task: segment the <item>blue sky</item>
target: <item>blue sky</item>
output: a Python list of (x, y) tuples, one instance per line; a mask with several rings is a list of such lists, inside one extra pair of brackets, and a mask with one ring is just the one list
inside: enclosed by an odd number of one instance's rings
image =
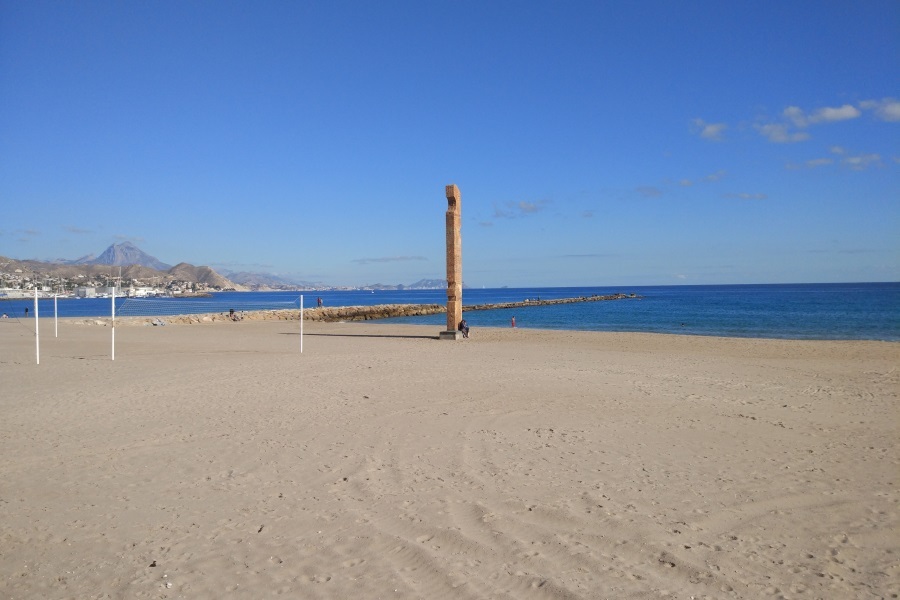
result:
[(893, 1), (679, 2), (396, 2), (120, 2), (0, 2), (0, 255), (21, 259), (76, 258), (127, 240), (170, 265), (183, 261), (222, 269), (267, 272), (336, 285), (403, 283), (444, 276), (444, 185), (455, 182), (462, 192), (463, 276), (469, 286), (644, 285), (869, 281), (900, 280), (900, 4)]

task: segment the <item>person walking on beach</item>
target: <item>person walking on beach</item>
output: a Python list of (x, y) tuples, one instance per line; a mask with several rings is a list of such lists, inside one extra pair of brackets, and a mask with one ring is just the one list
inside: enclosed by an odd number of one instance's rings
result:
[(323, 306), (323, 302), (321, 297), (318, 297), (317, 300), (317, 306), (321, 308)]
[(516, 319), (514, 315), (511, 319), (511, 326), (512, 328), (516, 328)]

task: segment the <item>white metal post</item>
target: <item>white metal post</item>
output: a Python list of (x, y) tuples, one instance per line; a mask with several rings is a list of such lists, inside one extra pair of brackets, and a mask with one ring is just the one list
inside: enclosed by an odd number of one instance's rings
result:
[(114, 362), (115, 358), (115, 298), (116, 296), (114, 287), (111, 297), (111, 319), (112, 329), (111, 342), (112, 346), (111, 353), (111, 358)]
[(54, 294), (54, 317), (55, 333), (55, 337), (58, 338), (58, 307), (57, 302), (58, 298), (58, 294)]
[(38, 291), (35, 286), (34, 307), (35, 330), (36, 352), (36, 365), (40, 363), (39, 336), (39, 328), (38, 295)]
[(303, 301), (304, 297), (301, 293), (300, 300), (300, 352), (302, 355), (303, 349), (303, 326), (304, 314)]

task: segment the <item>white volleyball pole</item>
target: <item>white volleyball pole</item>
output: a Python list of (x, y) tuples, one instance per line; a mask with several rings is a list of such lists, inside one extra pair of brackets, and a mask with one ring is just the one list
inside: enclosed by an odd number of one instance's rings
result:
[(58, 338), (58, 306), (57, 304), (58, 294), (54, 294), (54, 315), (55, 333), (55, 337)]
[(111, 357), (114, 362), (115, 358), (115, 298), (116, 296), (114, 287), (111, 297), (111, 312), (112, 334), (111, 338), (112, 342)]
[(303, 301), (304, 297), (301, 293), (300, 300), (300, 352), (302, 355), (303, 349), (303, 326), (304, 314)]
[(37, 287), (35, 287), (34, 308), (35, 329), (36, 351), (36, 364), (40, 364), (39, 337), (39, 323), (38, 300), (38, 292)]

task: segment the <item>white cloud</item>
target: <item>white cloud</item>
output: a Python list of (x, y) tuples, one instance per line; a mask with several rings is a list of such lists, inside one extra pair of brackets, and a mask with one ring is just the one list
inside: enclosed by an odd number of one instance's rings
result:
[(896, 122), (900, 121), (900, 101), (893, 98), (886, 98), (879, 100), (870, 100), (861, 102), (860, 107), (865, 110), (872, 110), (879, 119), (890, 122)]
[(707, 123), (702, 119), (698, 118), (693, 121), (694, 127), (701, 137), (711, 141), (722, 141), (724, 138), (724, 132), (727, 128), (726, 123)]
[(873, 153), (869, 154), (866, 154), (854, 156), (847, 156), (842, 160), (842, 164), (853, 170), (861, 171), (869, 167), (881, 165), (881, 159), (880, 155)]
[(835, 145), (830, 147), (830, 152), (837, 155), (845, 155), (847, 151), (843, 147)]
[[(849, 104), (836, 107), (820, 107), (808, 113), (798, 106), (789, 106), (782, 111), (782, 122), (772, 122), (759, 124), (755, 126), (759, 133), (773, 143), (790, 143), (802, 141), (809, 139), (810, 135), (803, 131), (811, 126), (855, 119), (861, 116), (862, 112), (857, 108)], [(870, 108), (876, 108), (873, 104)], [(900, 113), (900, 106), (897, 111)]]
[(797, 127), (802, 128), (807, 126), (808, 122), (803, 110), (795, 106), (789, 106), (783, 111), (783, 115), (792, 122)]
[(809, 168), (815, 168), (832, 164), (834, 160), (830, 158), (820, 158), (816, 159), (806, 160), (805, 165)]
[(704, 177), (704, 181), (711, 182), (718, 181), (725, 177), (727, 171), (721, 170)]
[(540, 211), (543, 207), (538, 204), (525, 201), (520, 201), (517, 206), (521, 213), (526, 214), (530, 213), (534, 213)]
[(770, 141), (776, 143), (792, 143), (802, 141), (809, 139), (809, 135), (805, 132), (794, 132), (790, 131), (787, 124), (771, 123), (772, 124), (757, 125), (756, 130)]
[(548, 200), (541, 200), (537, 202), (522, 201), (514, 202), (507, 202), (502, 206), (495, 205), (493, 217), (495, 219), (505, 218), (510, 219), (536, 213), (542, 211), (550, 201)]
[(862, 114), (858, 109), (848, 104), (836, 108), (826, 107), (817, 109), (809, 119), (810, 123), (835, 122), (857, 118)]
[(812, 124), (834, 122), (858, 118), (862, 114), (860, 110), (848, 104), (838, 107), (826, 107), (818, 108), (808, 115), (800, 108), (796, 106), (789, 106), (783, 112), (783, 116), (793, 124), (796, 128), (805, 128)]

